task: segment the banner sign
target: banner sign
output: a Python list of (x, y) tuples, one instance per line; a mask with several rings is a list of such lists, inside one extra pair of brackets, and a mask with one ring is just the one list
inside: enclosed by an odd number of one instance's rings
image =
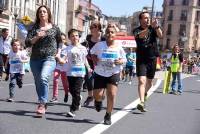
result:
[(134, 47), (136, 48), (137, 47), (136, 42), (134, 36), (117, 36), (115, 39), (115, 43), (117, 43), (117, 44), (122, 46), (123, 47), (127, 48)]

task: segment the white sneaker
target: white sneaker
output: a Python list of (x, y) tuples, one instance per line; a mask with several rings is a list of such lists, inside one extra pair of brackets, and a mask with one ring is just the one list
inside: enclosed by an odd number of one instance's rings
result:
[(127, 83), (130, 85), (133, 83), (131, 81)]
[(75, 111), (72, 111), (68, 112), (66, 116), (69, 117), (75, 117)]

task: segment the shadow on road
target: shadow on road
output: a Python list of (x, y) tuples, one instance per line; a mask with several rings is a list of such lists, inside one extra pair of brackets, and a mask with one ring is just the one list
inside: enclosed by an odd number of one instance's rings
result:
[[(46, 120), (50, 120), (50, 121), (66, 121), (66, 122), (74, 122), (74, 123), (89, 123), (89, 124), (99, 124), (99, 122), (95, 122), (94, 120), (91, 120), (91, 119), (74, 119), (74, 118), (70, 118), (71, 117), (67, 118), (66, 116), (65, 118), (62, 119), (58, 119), (58, 118), (49, 118), (50, 117), (46, 118)], [(70, 119), (69, 118), (70, 118)]]
[(198, 90), (187, 90), (182, 92), (189, 93), (200, 94), (200, 91)]

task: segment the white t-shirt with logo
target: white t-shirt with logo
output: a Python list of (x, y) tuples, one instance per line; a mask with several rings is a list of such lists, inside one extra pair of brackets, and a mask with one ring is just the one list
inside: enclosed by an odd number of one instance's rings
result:
[(97, 55), (97, 57), (99, 60), (96, 66), (95, 67), (94, 72), (98, 74), (99, 75), (106, 77), (109, 77), (120, 72), (122, 67), (122, 65), (115, 65), (114, 60), (121, 58), (122, 59), (125, 61), (126, 61), (126, 56), (124, 51), (122, 47), (120, 46), (112, 47), (108, 47), (106, 41), (101, 41), (103, 42), (99, 42), (90, 50), (91, 54)]
[(68, 62), (67, 63), (67, 76), (80, 77), (84, 77), (86, 73), (85, 63), (86, 63), (87, 50), (86, 47), (85, 47), (80, 44), (78, 46), (74, 46), (70, 44), (66, 49)]
[[(61, 58), (63, 58), (67, 57), (67, 51), (66, 47), (68, 46), (64, 45), (61, 45), (59, 46), (60, 52), (61, 53), (59, 53)], [(63, 64), (61, 64), (57, 63), (56, 68), (57, 69), (61, 71), (66, 72), (67, 67), (67, 63)]]
[(21, 60), (25, 60), (28, 59), (27, 53), (24, 51), (19, 51), (16, 53), (11, 50), (9, 54), (8, 55), (10, 67), (10, 73), (16, 73), (25, 74), (25, 71), (23, 63), (22, 64)]

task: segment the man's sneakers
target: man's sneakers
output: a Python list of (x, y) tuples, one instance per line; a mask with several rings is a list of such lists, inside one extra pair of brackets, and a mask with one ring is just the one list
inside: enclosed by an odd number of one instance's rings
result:
[(142, 112), (147, 112), (146, 108), (145, 110), (145, 106), (144, 102), (142, 102), (137, 105), (137, 109), (141, 111)]
[(97, 112), (100, 112), (102, 108), (102, 101), (96, 101), (95, 99), (94, 104), (95, 108)]
[(111, 113), (107, 113), (107, 111), (104, 117), (104, 124), (107, 125), (111, 125)]
[(83, 105), (87, 107), (88, 105), (89, 107), (90, 102), (94, 101), (93, 100), (93, 97), (88, 96)]
[(75, 116), (75, 111), (71, 110), (70, 109), (70, 113), (69, 111), (66, 116), (69, 117), (75, 117), (76, 115)]

